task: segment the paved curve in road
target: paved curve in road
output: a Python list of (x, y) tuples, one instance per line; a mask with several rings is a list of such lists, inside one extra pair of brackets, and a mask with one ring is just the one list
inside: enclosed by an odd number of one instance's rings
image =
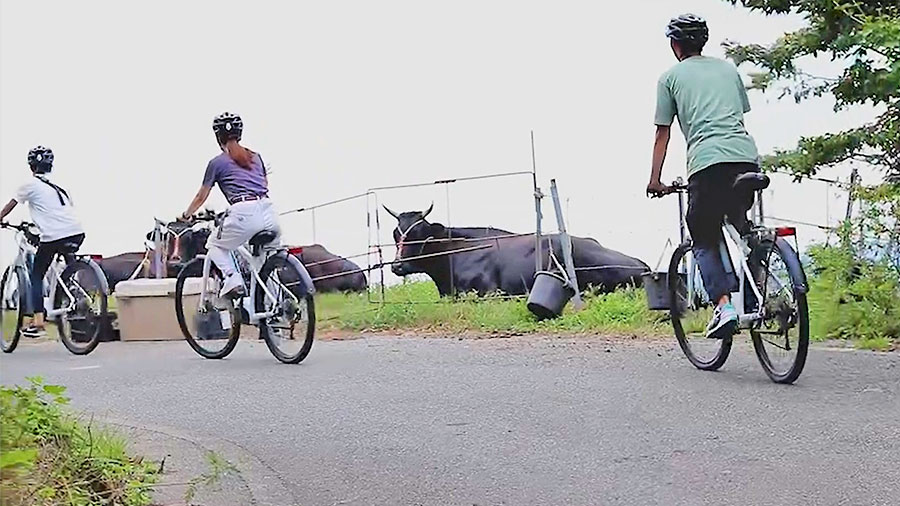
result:
[(18, 382), (32, 373), (69, 386), (74, 406), (124, 427), (140, 427), (169, 441), (220, 451), (237, 463), (243, 474), (235, 503), (325, 505), (422, 505), (771, 504), (898, 504), (900, 493), (900, 355), (814, 349), (804, 373), (795, 387), (770, 384), (748, 347), (738, 347), (721, 373), (703, 373), (692, 368), (671, 343), (541, 338), (470, 340), (373, 337), (359, 340), (318, 342), (303, 365), (279, 365), (259, 342), (241, 342), (230, 359), (215, 362), (198, 358), (185, 343), (104, 343), (89, 357), (71, 356), (58, 344), (26, 345), (0, 360), (3, 383)]

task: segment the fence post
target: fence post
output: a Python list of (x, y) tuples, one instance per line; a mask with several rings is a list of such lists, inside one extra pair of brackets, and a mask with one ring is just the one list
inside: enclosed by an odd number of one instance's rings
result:
[(551, 179), (551, 195), (555, 210), (559, 231), (559, 235), (566, 269), (571, 286), (574, 290), (573, 302), (576, 310), (580, 310), (584, 305), (580, 295), (572, 253), (572, 242), (567, 232), (560, 202), (557, 185), (555, 179)]
[(531, 141), (533, 168), (532, 172), (533, 188), (533, 193), (535, 208), (536, 223), (535, 242), (535, 264), (536, 269), (535, 274), (543, 270), (541, 242), (542, 230), (542, 215), (541, 202), (543, 195), (537, 183), (536, 170), (536, 163), (534, 143), (534, 134), (532, 129), (531, 134)]
[(160, 278), (167, 277), (168, 272), (163, 272), (165, 266), (163, 265), (162, 250), (163, 247), (168, 247), (168, 244), (163, 245), (164, 237), (162, 233), (159, 229), (159, 224), (154, 229), (152, 236), (155, 247), (154, 247), (152, 267), (153, 272), (153, 277), (158, 279)]

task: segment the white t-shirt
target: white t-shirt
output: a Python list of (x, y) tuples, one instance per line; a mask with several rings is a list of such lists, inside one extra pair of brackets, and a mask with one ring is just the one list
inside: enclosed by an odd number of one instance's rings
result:
[[(15, 200), (21, 204), (27, 202), (30, 209), (32, 220), (39, 229), (41, 242), (50, 242), (76, 235), (83, 233), (83, 228), (75, 213), (71, 200), (64, 195), (59, 194), (57, 190), (35, 176), (27, 183), (21, 186), (16, 194)], [(39, 177), (49, 180), (45, 173)]]

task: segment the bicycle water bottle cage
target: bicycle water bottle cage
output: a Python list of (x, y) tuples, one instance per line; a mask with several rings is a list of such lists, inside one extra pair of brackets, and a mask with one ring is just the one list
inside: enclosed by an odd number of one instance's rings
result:
[(277, 236), (276, 232), (269, 230), (265, 230), (256, 234), (250, 239), (249, 244), (251, 247), (251, 252), (253, 256), (260, 256), (263, 247), (274, 241)]

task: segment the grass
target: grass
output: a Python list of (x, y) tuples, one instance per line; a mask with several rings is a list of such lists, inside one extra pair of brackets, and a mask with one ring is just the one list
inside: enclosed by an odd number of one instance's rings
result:
[[(413, 332), (455, 335), (460, 334), (493, 335), (548, 334), (574, 335), (581, 334), (634, 335), (672, 337), (672, 329), (665, 312), (648, 310), (645, 293), (642, 289), (626, 289), (603, 295), (587, 296), (585, 308), (578, 312), (573, 311), (570, 304), (563, 315), (555, 320), (539, 321), (527, 310), (524, 299), (505, 299), (497, 297), (478, 298), (473, 295), (465, 295), (454, 300), (440, 297), (434, 285), (429, 282), (411, 282), (386, 288), (385, 305), (370, 301), (369, 294), (321, 294), (316, 297), (317, 329), (326, 332)], [(864, 335), (854, 338), (851, 331), (846, 338), (858, 348), (881, 351), (896, 349), (899, 343), (888, 337)], [(833, 337), (818, 332), (816, 322), (825, 323), (831, 316), (823, 308), (811, 301), (810, 316), (812, 322), (811, 341), (822, 341)], [(712, 312), (698, 313), (685, 324), (689, 332), (700, 332), (704, 330)], [(370, 296), (374, 301), (379, 295), (375, 293)]]
[(0, 387), (0, 411), (2, 438), (0, 442), (0, 498), (3, 505), (15, 506), (34, 505), (61, 505), (84, 506), (98, 504), (114, 504), (124, 506), (145, 506), (151, 503), (150, 488), (156, 480), (156, 465), (128, 455), (125, 441), (111, 432), (99, 429), (66, 413), (62, 407), (69, 402), (65, 395), (65, 387), (45, 384), (40, 378), (29, 378), (31, 384), (26, 387)]
[(326, 331), (369, 331), (378, 332), (411, 330), (438, 333), (516, 334), (537, 333), (572, 334), (597, 333), (615, 334), (632, 333), (664, 335), (670, 331), (663, 314), (648, 309), (643, 290), (629, 289), (607, 294), (587, 297), (585, 309), (575, 312), (568, 308), (560, 318), (539, 322), (528, 310), (523, 299), (506, 299), (498, 297), (477, 298), (473, 295), (465, 295), (454, 300), (440, 298), (434, 284), (426, 282), (413, 282), (386, 288), (385, 306), (370, 302), (368, 294), (323, 294), (317, 297), (317, 328)]

